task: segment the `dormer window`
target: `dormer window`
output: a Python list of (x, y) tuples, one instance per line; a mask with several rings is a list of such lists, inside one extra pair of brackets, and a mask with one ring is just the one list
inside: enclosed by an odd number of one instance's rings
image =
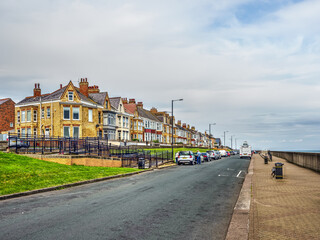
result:
[(73, 101), (74, 99), (74, 95), (72, 91), (68, 92), (68, 99), (69, 101)]
[(106, 100), (106, 110), (108, 107), (108, 100)]

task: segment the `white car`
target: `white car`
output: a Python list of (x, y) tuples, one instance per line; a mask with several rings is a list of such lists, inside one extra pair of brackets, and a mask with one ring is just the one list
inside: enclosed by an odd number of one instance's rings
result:
[(195, 157), (193, 153), (194, 152), (188, 151), (180, 151), (178, 156), (177, 161), (178, 165), (183, 164), (187, 164), (185, 163), (192, 165), (196, 164), (195, 163)]
[(226, 150), (219, 150), (219, 151), (221, 155), (221, 157), (225, 157), (228, 156)]

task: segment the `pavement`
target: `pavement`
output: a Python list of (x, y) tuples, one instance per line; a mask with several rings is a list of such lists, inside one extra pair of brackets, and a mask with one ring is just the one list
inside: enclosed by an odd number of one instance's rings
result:
[[(244, 239), (255, 240), (259, 239), (266, 240), (272, 239), (273, 240), (279, 239), (283, 240), (290, 239), (320, 239), (320, 174), (311, 170), (292, 164), (281, 158), (273, 157), (273, 162), (269, 162), (268, 164), (264, 164), (264, 160), (256, 153), (252, 159), (253, 171), (251, 187), (252, 191), (251, 193), (249, 230), (248, 238), (241, 238)], [(284, 179), (276, 179), (271, 176), (271, 170), (275, 162), (279, 162), (284, 163)]]

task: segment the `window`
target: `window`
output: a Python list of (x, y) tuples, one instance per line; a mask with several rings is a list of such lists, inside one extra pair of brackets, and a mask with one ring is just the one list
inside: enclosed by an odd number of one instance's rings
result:
[(37, 128), (34, 128), (33, 131), (33, 135), (36, 136), (37, 134)]
[(106, 100), (106, 109), (108, 109), (108, 100)]
[(25, 135), (25, 128), (22, 128), (21, 131), (21, 136), (24, 137)]
[(64, 115), (64, 120), (70, 120), (70, 107), (65, 107), (63, 108), (64, 112), (63, 117)]
[(49, 106), (47, 109), (47, 118), (50, 118), (51, 114), (51, 108)]
[(13, 127), (13, 123), (11, 121), (10, 126), (11, 127)]
[(93, 121), (93, 113), (92, 109), (88, 109), (88, 121), (91, 122)]
[(33, 112), (33, 121), (36, 122), (37, 122), (37, 112), (35, 109)]
[(41, 111), (41, 117), (43, 120), (44, 116), (44, 108), (42, 108)]
[(65, 126), (63, 127), (64, 133), (64, 137), (70, 137), (70, 127), (69, 126)]
[(126, 125), (126, 120), (124, 116), (123, 118), (123, 127), (127, 126)]
[(69, 92), (68, 93), (68, 99), (69, 101), (73, 101), (74, 97), (73, 92), (71, 91)]
[(73, 109), (73, 120), (79, 120), (80, 119), (79, 116), (79, 107), (73, 107), (72, 111)]
[(116, 118), (115, 115), (110, 113), (108, 115), (108, 125), (112, 125), (115, 126), (116, 124), (116, 120), (115, 122)]
[(121, 140), (121, 131), (118, 131), (118, 140)]
[(17, 114), (17, 123), (20, 123), (20, 111), (18, 111)]
[(31, 122), (31, 110), (28, 110), (27, 113), (27, 117), (26, 115), (27, 119), (26, 118), (27, 122)]
[(25, 122), (25, 111), (21, 111), (21, 122)]
[(30, 137), (31, 135), (31, 128), (27, 128), (27, 137)]
[(77, 126), (75, 127), (73, 127), (73, 137), (75, 138), (79, 138), (79, 127)]
[(121, 127), (121, 116), (118, 116), (118, 126)]
[(100, 125), (101, 123), (101, 112), (99, 112), (98, 115), (98, 121)]

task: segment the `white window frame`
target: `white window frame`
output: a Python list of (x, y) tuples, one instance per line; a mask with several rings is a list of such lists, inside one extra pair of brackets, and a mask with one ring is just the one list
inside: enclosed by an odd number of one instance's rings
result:
[(78, 129), (78, 134), (77, 138), (81, 137), (80, 136), (80, 127), (78, 126), (73, 126), (73, 137), (75, 137), (75, 129)]
[(47, 107), (47, 118), (50, 118), (51, 116), (51, 107)]
[[(70, 114), (71, 116), (70, 111), (70, 107), (63, 107), (63, 119), (66, 120), (70, 120)], [(65, 118), (65, 111), (68, 110), (69, 114), (69, 118)], [(69, 134), (69, 136), (70, 136), (70, 135)]]
[[(80, 120), (80, 108), (78, 107), (73, 107), (72, 110), (72, 119), (75, 120)], [(77, 109), (78, 113), (78, 118), (75, 118), (75, 114), (74, 116), (75, 112), (75, 109)]]
[[(23, 109), (23, 111), (21, 111), (21, 121), (23, 124), (26, 120), (26, 113)], [(22, 132), (22, 131), (21, 130), (21, 132)]]
[[(70, 137), (70, 126), (63, 126), (63, 136), (66, 137)], [(69, 136), (65, 136), (65, 130), (67, 127)]]
[(69, 91), (68, 94), (68, 101), (74, 101), (74, 92), (73, 91)]
[(93, 110), (92, 109), (88, 109), (88, 122), (93, 122)]

